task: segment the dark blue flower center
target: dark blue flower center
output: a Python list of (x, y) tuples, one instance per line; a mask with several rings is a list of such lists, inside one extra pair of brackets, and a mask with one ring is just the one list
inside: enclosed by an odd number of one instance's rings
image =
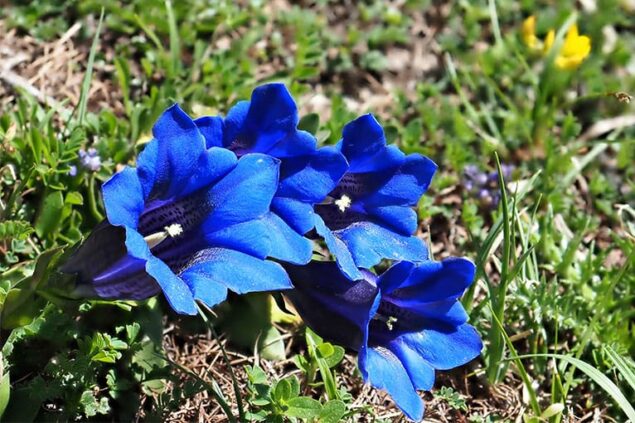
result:
[(362, 221), (366, 220), (366, 214), (355, 211), (351, 208), (345, 209), (343, 212), (340, 207), (334, 203), (328, 204), (320, 204), (315, 206), (315, 211), (324, 221), (327, 226), (332, 230), (337, 230), (345, 228), (356, 222)]
[(345, 228), (356, 222), (367, 220), (363, 206), (359, 201), (375, 191), (380, 185), (375, 174), (369, 173), (346, 173), (324, 202), (315, 206), (315, 211), (324, 221), (331, 230), (336, 230)]
[(139, 216), (138, 232), (145, 236), (164, 230), (165, 227), (176, 224), (180, 225), (184, 235), (192, 229), (198, 227), (212, 210), (213, 206), (206, 196), (204, 192), (199, 192), (177, 200), (171, 201), (167, 201), (155, 200), (146, 205), (144, 212)]
[(244, 137), (238, 137), (225, 148), (235, 153), (238, 158), (244, 155), (252, 152), (252, 142)]
[(337, 186), (329, 195), (334, 198), (338, 198), (345, 194), (352, 199), (359, 199), (365, 197), (374, 192), (380, 187), (383, 181), (374, 173), (355, 173), (347, 172), (340, 180)]
[(146, 237), (163, 232), (170, 226), (178, 225), (180, 234), (173, 236), (168, 236), (155, 246), (150, 247), (153, 255), (161, 259), (177, 274), (190, 264), (193, 255), (205, 247), (201, 226), (214, 207), (205, 192), (198, 192), (183, 198), (171, 201), (165, 201), (155, 200), (148, 204), (139, 219), (138, 232)]
[(375, 315), (369, 325), (369, 335), (372, 343), (381, 342), (395, 337), (402, 333), (416, 331), (421, 329), (425, 323), (423, 317), (408, 309), (383, 298)]

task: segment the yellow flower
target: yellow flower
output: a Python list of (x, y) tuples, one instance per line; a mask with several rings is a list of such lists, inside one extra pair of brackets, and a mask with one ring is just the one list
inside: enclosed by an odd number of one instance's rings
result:
[(521, 33), (523, 41), (529, 48), (533, 50), (540, 49), (540, 40), (535, 36), (536, 19), (534, 15), (531, 15), (523, 21), (521, 29)]
[[(587, 36), (579, 35), (577, 25), (573, 24), (569, 29), (567, 33), (562, 47), (555, 59), (555, 63), (558, 68), (568, 70), (576, 69), (590, 53), (591, 49), (591, 39)], [(553, 45), (555, 38), (555, 30), (550, 30), (545, 38), (544, 47), (544, 54), (547, 54)]]

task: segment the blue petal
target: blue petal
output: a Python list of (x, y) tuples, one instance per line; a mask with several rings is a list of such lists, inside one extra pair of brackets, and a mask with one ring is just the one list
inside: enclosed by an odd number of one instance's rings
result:
[(205, 187), (212, 186), (221, 178), (228, 174), (237, 164), (237, 156), (232, 152), (223, 148), (212, 147), (200, 156), (198, 162), (196, 171), (187, 183), (178, 194), (178, 197), (183, 197)]
[(109, 299), (131, 299), (140, 300), (148, 298), (160, 292), (158, 285), (145, 271), (145, 261), (129, 255), (125, 244), (126, 232), (124, 227), (110, 225), (107, 221), (103, 221), (94, 229), (86, 240), (59, 269), (63, 272), (77, 275), (77, 285), (74, 292), (82, 296), (98, 297)]
[(152, 255), (145, 240), (139, 233), (132, 229), (126, 227), (126, 245), (130, 255), (139, 259), (146, 261), (146, 272), (156, 280), (172, 308), (178, 313), (194, 315), (197, 311), (193, 296), (188, 286), (182, 279), (175, 275), (169, 267), (162, 261)]
[(264, 145), (271, 145), (271, 147), (266, 150), (266, 153), (278, 158), (292, 158), (298, 156), (311, 154), (316, 150), (317, 144), (316, 138), (311, 134), (309, 132), (298, 130), (294, 128), (288, 135), (280, 139), (276, 142), (267, 141), (267, 143), (260, 142), (260, 144), (264, 150)]
[[(162, 198), (169, 198), (178, 195), (196, 170), (199, 158), (205, 150), (205, 142), (196, 125), (188, 115), (175, 104), (164, 112), (153, 127), (153, 134), (157, 141), (156, 145), (157, 151), (154, 157), (140, 155), (138, 163), (139, 167), (144, 169), (153, 168), (154, 174), (140, 173), (140, 177), (144, 180), (144, 186), (150, 183), (144, 179), (151, 175), (153, 179), (151, 197)], [(152, 163), (144, 161), (152, 158)]]
[(145, 262), (138, 270), (128, 269), (126, 274), (115, 280), (106, 280), (98, 281), (94, 280), (89, 284), (79, 284), (75, 292), (83, 296), (96, 296), (102, 299), (114, 300), (144, 300), (154, 296), (161, 292), (159, 285), (145, 270)]
[(284, 84), (278, 83), (272, 83), (259, 86), (252, 93), (250, 107), (244, 125), (250, 129), (268, 130), (274, 133), (283, 130), (292, 130), (296, 128), (298, 121), (297, 108), (294, 100)]
[(194, 120), (195, 123), (205, 140), (206, 148), (217, 147), (223, 147), (223, 128), (224, 124), (222, 118), (218, 116), (206, 116)]
[(385, 390), (391, 396), (395, 403), (404, 413), (410, 419), (418, 422), (423, 419), (424, 411), (424, 404), (422, 399), (418, 395), (406, 370), (400, 360), (394, 353), (387, 349), (382, 347), (371, 347), (359, 355), (359, 366), (365, 380), (376, 388)]
[(386, 206), (369, 209), (366, 209), (367, 213), (374, 218), (381, 221), (384, 226), (393, 228), (400, 234), (408, 236), (413, 234), (416, 230), (418, 225), (417, 218), (417, 213), (412, 208), (404, 206)]
[(114, 175), (102, 186), (102, 190), (105, 207), (108, 220), (112, 225), (136, 228), (138, 223), (139, 217), (144, 209), (144, 200), (143, 189), (135, 169), (127, 167), (120, 172)]
[(160, 290), (157, 284), (148, 275), (145, 269), (146, 261), (137, 258), (127, 254), (125, 257), (118, 261), (111, 264), (108, 268), (98, 272), (93, 275), (90, 282), (94, 290), (101, 298), (134, 299), (145, 299), (157, 294)]
[(315, 227), (316, 231), (324, 240), (331, 254), (336, 258), (337, 264), (341, 271), (352, 281), (362, 279), (363, 276), (355, 262), (347, 245), (343, 241), (336, 237), (332, 231), (327, 227), (321, 217), (317, 215), (315, 217)]
[(428, 253), (423, 241), (416, 237), (400, 235), (379, 225), (369, 222), (357, 222), (346, 228), (334, 232), (335, 237), (343, 241), (350, 252), (357, 267), (370, 268), (377, 264), (383, 259), (414, 261), (422, 261), (427, 259)]
[(430, 390), (433, 386), (435, 378), (435, 373), (434, 368), (427, 363), (416, 350), (412, 349), (407, 343), (403, 343), (399, 338), (389, 343), (388, 347), (398, 358), (408, 373), (410, 379), (414, 386), (418, 390)]
[(382, 127), (375, 119), (372, 115), (368, 114), (360, 117), (346, 125), (343, 130), (343, 137), (338, 146), (349, 162), (350, 166), (350, 172), (357, 173), (362, 173), (371, 172), (399, 167), (405, 161), (405, 156), (396, 146), (386, 146), (386, 141)]
[(382, 293), (382, 297), (391, 294), (396, 289), (402, 286), (409, 277), (416, 264), (409, 261), (401, 261), (394, 264), (387, 270), (378, 277), (377, 283)]
[(270, 246), (269, 256), (283, 261), (295, 264), (307, 264), (311, 259), (313, 250), (311, 241), (301, 235), (290, 227), (287, 223), (274, 213), (269, 212), (262, 219), (264, 223), (265, 232), (262, 237), (267, 240)]
[(148, 199), (153, 189), (156, 177), (157, 169), (155, 164), (158, 163), (159, 145), (158, 140), (154, 139), (146, 144), (144, 148), (137, 157), (137, 173), (143, 189), (143, 198)]
[(312, 204), (300, 201), (292, 198), (280, 197), (274, 197), (271, 204), (271, 210), (279, 216), (291, 227), (300, 234), (304, 234), (311, 230), (314, 226), (314, 210)]
[(223, 139), (222, 143), (224, 147), (228, 147), (235, 141), (243, 126), (250, 107), (250, 101), (238, 101), (229, 111), (224, 121)]
[(442, 325), (457, 326), (461, 325), (467, 322), (470, 319), (465, 310), (460, 302), (454, 299), (449, 299), (431, 303), (422, 303), (410, 302), (407, 308), (424, 317), (424, 321), (429, 321), (433, 320)]
[(355, 350), (359, 350), (366, 344), (368, 336), (368, 327), (371, 316), (375, 315), (380, 299), (375, 281), (375, 276), (369, 272), (364, 272), (360, 280), (352, 282), (345, 277), (334, 262), (323, 262), (313, 261), (304, 266), (284, 265), (294, 285), (294, 289), (284, 293), (292, 302), (306, 324), (322, 337), (328, 340)]
[(175, 275), (167, 265), (162, 261), (154, 257), (150, 257), (146, 264), (146, 270), (157, 282), (161, 288), (164, 295), (173, 309), (178, 313), (182, 314), (195, 315), (197, 312), (192, 293), (182, 279)]
[(243, 101), (231, 109), (225, 121), (224, 145), (241, 155), (250, 152), (260, 152), (267, 153), (279, 158), (311, 153), (315, 148), (316, 142), (313, 136), (305, 132), (298, 132), (296, 128), (298, 121), (297, 108), (291, 95), (283, 84), (267, 84), (257, 88), (253, 91), (251, 101), (245, 105)]
[(370, 196), (364, 199), (365, 204), (371, 206), (394, 205), (415, 206), (420, 198), (427, 189), (437, 168), (436, 164), (426, 157), (417, 154), (413, 154), (406, 157), (403, 163), (387, 183)]
[(461, 296), (463, 292), (473, 281), (475, 273), (475, 265), (470, 261), (463, 258), (449, 258), (440, 262), (432, 261), (428, 261), (420, 263), (413, 269), (409, 277), (403, 282), (398, 291), (392, 293), (391, 296), (395, 298), (403, 299), (404, 301), (411, 300), (421, 303), (428, 302), (434, 302), (446, 299), (455, 299)]
[(220, 303), (226, 299), (228, 291), (226, 287), (220, 282), (216, 280), (210, 275), (206, 273), (205, 269), (201, 269), (200, 271), (194, 270), (188, 271), (181, 275), (190, 288), (195, 299), (204, 303), (209, 307), (212, 307)]
[(267, 213), (278, 184), (278, 174), (279, 160), (260, 154), (249, 154), (241, 158), (235, 168), (214, 186), (210, 190), (208, 198), (214, 206), (213, 210), (204, 223), (204, 233), (214, 232), (225, 227), (259, 217)]
[(342, 154), (332, 147), (327, 147), (317, 150), (313, 155), (286, 159), (282, 162), (280, 171), (281, 181), (277, 196), (294, 198), (305, 202), (316, 203), (321, 202), (333, 190), (348, 167), (346, 160)]
[(206, 274), (212, 280), (239, 294), (253, 292), (288, 289), (292, 287), (289, 277), (279, 264), (269, 261), (260, 259), (241, 252), (222, 248), (210, 248), (199, 252), (193, 256), (190, 263), (181, 275), (185, 281), (189, 281), (189, 274)]
[(208, 245), (212, 245), (216, 247), (222, 247), (243, 252), (258, 258), (263, 259), (270, 255), (271, 247), (269, 236), (271, 229), (264, 217), (259, 219), (250, 220), (224, 227), (214, 232), (205, 234), (205, 240)]
[[(368, 271), (359, 271), (360, 278), (355, 280), (353, 284), (333, 261), (313, 261), (303, 266), (284, 264), (296, 288), (316, 294), (335, 302), (340, 301), (335, 299), (337, 298), (350, 305), (344, 307), (348, 307), (352, 304), (372, 303), (377, 295), (378, 291), (376, 281), (377, 277), (372, 273)], [(358, 284), (356, 283), (364, 280), (364, 284)], [(364, 321), (368, 320), (368, 316), (366, 316)], [(355, 289), (353, 285), (359, 286)]]
[(342, 147), (341, 148), (345, 156), (351, 161), (363, 160), (381, 151), (386, 145), (386, 141), (383, 129), (372, 114), (366, 114), (346, 124), (343, 129)]
[(444, 328), (431, 328), (418, 332), (404, 334), (399, 337), (400, 342), (404, 343), (410, 348), (418, 352), (419, 355), (435, 369), (446, 370), (465, 364), (480, 355), (483, 346), (480, 337), (474, 328), (468, 324), (463, 324), (451, 330), (447, 330)]

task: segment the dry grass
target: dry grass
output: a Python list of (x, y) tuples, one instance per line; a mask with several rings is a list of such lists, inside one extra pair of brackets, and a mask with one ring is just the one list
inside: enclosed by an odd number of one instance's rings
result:
[[(0, 106), (6, 106), (14, 101), (17, 90), (27, 91), (41, 103), (54, 107), (63, 107), (72, 109), (79, 103), (80, 93), (89, 51), (90, 40), (81, 39), (82, 25), (77, 23), (70, 27), (59, 39), (49, 42), (43, 42), (34, 38), (27, 34), (21, 34), (15, 29), (7, 30), (0, 20)], [(110, 59), (105, 62), (96, 61), (94, 68), (95, 75), (92, 80), (88, 96), (90, 110), (95, 111), (105, 108), (118, 112), (123, 110), (120, 91), (113, 86), (112, 75), (114, 68)], [(109, 54), (106, 48), (106, 57)]]
[[(526, 407), (521, 396), (522, 383), (515, 379), (509, 379), (503, 384), (489, 388), (484, 379), (475, 375), (479, 363), (475, 362), (471, 365), (449, 372), (438, 372), (436, 387), (451, 386), (464, 398), (468, 407), (468, 412), (453, 410), (446, 401), (436, 397), (431, 393), (421, 393), (426, 402), (426, 422), (467, 422), (470, 415), (486, 417), (492, 415), (513, 421), (521, 416)], [(207, 381), (216, 381), (237, 415), (236, 404), (230, 369), (224, 359), (218, 342), (208, 333), (192, 336), (183, 336), (177, 326), (171, 326), (165, 331), (164, 346), (168, 358), (188, 369)], [(363, 383), (356, 370), (356, 356), (349, 352), (336, 371), (339, 386), (345, 386), (354, 398), (353, 408), (360, 411), (355, 417), (355, 422), (371, 422), (379, 420), (394, 422), (405, 422), (403, 415), (384, 392), (374, 389)], [(252, 354), (248, 355), (235, 351), (225, 338), (221, 336), (220, 341), (226, 348), (232, 370), (237, 379), (243, 397), (248, 396), (246, 384), (247, 377), (243, 366), (259, 364), (272, 381), (294, 373), (302, 382), (302, 374), (293, 364), (291, 359), (274, 362), (262, 359)], [(183, 401), (175, 411), (164, 417), (166, 422), (225, 422), (226, 418), (221, 408), (207, 392), (203, 391)], [(286, 339), (287, 357), (302, 352), (303, 345), (294, 328), (283, 328)], [(319, 394), (315, 391), (308, 391), (317, 398)], [(183, 374), (180, 381), (184, 381), (189, 377)]]

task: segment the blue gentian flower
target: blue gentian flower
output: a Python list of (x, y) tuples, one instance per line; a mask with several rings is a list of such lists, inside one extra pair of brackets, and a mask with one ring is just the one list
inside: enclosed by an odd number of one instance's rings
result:
[(245, 154), (239, 160), (231, 150), (206, 146), (206, 140), (193, 120), (176, 105), (165, 111), (153, 128), (154, 138), (138, 157), (137, 168), (127, 167), (104, 184), (102, 188), (107, 220), (97, 227), (85, 243), (65, 265), (62, 270), (68, 273), (77, 273), (80, 291), (92, 293), (102, 298), (143, 299), (162, 291), (172, 307), (179, 313), (196, 314), (195, 299), (212, 306), (224, 300), (228, 289), (238, 293), (282, 289), (291, 287), (288, 277), (281, 265), (264, 259), (277, 254), (276, 245), (269, 242), (270, 229), (267, 218), (273, 196), (278, 188), (279, 160), (265, 154)]
[(239, 157), (249, 153), (262, 153), (280, 159), (280, 183), (271, 205), (271, 212), (265, 217), (271, 229), (269, 235), (271, 242), (278, 246), (274, 258), (298, 264), (308, 263), (312, 254), (312, 243), (304, 235), (314, 227), (314, 204), (322, 202), (347, 169), (347, 163), (342, 154), (332, 147), (317, 148), (317, 140), (310, 133), (297, 129), (299, 119), (295, 102), (283, 84), (274, 83), (261, 86), (254, 90), (250, 101), (240, 101), (229, 111), (227, 117), (203, 117), (195, 121), (206, 140), (208, 148), (221, 147), (231, 150)]
[(429, 159), (419, 154), (404, 155), (396, 146), (387, 146), (383, 129), (371, 114), (367, 114), (349, 123), (344, 127), (342, 139), (337, 146), (349, 163), (348, 169), (335, 188), (329, 193), (327, 201), (316, 206), (316, 231), (321, 235), (343, 271), (350, 279), (355, 280), (362, 276), (358, 268), (371, 268), (383, 259), (417, 261), (427, 258), (427, 250), (422, 240), (412, 236), (417, 228), (417, 214), (413, 208), (426, 190), (436, 169), (436, 164)]
[(482, 343), (477, 331), (467, 323), (468, 317), (458, 299), (473, 280), (475, 269), (471, 261), (460, 258), (451, 258), (440, 262), (426, 261), (417, 264), (401, 261), (379, 276), (361, 269), (362, 278), (352, 284), (333, 262), (312, 262), (305, 266), (285, 266), (296, 288), (285, 292), (306, 324), (323, 338), (358, 351), (358, 365), (365, 381), (376, 387), (387, 391), (401, 410), (412, 420), (419, 421), (423, 418), (424, 405), (416, 390), (430, 390), (433, 386), (435, 369), (446, 370), (465, 364), (480, 354)]

